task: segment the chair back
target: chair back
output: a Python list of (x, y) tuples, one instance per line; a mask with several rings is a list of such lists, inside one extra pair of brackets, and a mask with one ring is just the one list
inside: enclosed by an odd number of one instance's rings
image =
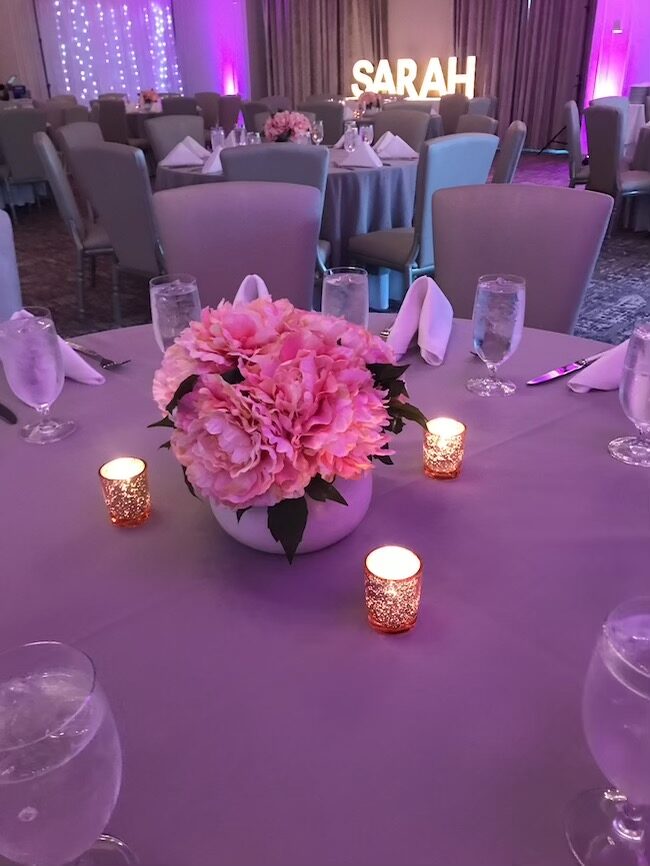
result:
[(238, 93), (234, 95), (225, 95), (220, 97), (219, 104), (219, 124), (223, 129), (226, 137), (237, 123), (242, 103), (241, 97)]
[(432, 105), (430, 101), (426, 100), (401, 100), (401, 99), (394, 102), (386, 102), (383, 107), (383, 111), (399, 110), (418, 111), (430, 116)]
[(176, 91), (157, 91), (158, 95), (160, 98), (165, 97), (177, 97), (181, 96), (181, 93)]
[(586, 189), (607, 194), (616, 197), (620, 186), (619, 175), (623, 150), (624, 112), (614, 105), (606, 104), (591, 105), (585, 112), (589, 158), (589, 178)]
[(497, 97), (487, 95), (489, 96), (474, 97), (469, 100), (468, 113), (471, 114), (485, 115), (496, 119), (498, 103)]
[(650, 96), (647, 96), (645, 102), (645, 115), (646, 123), (650, 121)]
[(629, 102), (632, 104), (645, 104), (646, 99), (650, 93), (650, 85), (631, 85), (629, 93)]
[(387, 130), (399, 136), (417, 152), (418, 154), (427, 137), (429, 126), (429, 120), (430, 116), (420, 111), (401, 110), (397, 111), (380, 112), (373, 117), (374, 133), (374, 141), (377, 141)]
[(590, 106), (603, 107), (613, 107), (623, 112), (626, 119), (630, 102), (627, 97), (614, 95), (616, 96), (599, 97), (590, 101)]
[(291, 110), (292, 104), (290, 99), (288, 96), (280, 95), (270, 95), (260, 98), (258, 101), (264, 104), (266, 109), (271, 113), (275, 113), (279, 111), (284, 111)]
[(254, 117), (254, 126), (252, 131), (260, 132), (258, 133), (262, 134), (263, 133), (265, 125), (267, 121), (272, 115), (270, 111), (266, 110), (264, 112), (256, 113)]
[(0, 113), (0, 150), (8, 167), (12, 183), (41, 181), (45, 179), (40, 159), (34, 145), (34, 135), (38, 132), (46, 130), (46, 118), (43, 112), (35, 110), (20, 110)]
[(55, 148), (49, 136), (43, 132), (37, 132), (34, 138), (35, 147), (40, 157), (44, 172), (53, 194), (61, 217), (67, 229), (73, 235), (73, 239), (83, 240), (85, 233), (84, 223), (69, 182)]
[(56, 139), (68, 163), (70, 160), (70, 152), (76, 148), (90, 146), (103, 143), (104, 139), (99, 124), (90, 122), (75, 122), (64, 126), (57, 131)]
[(469, 112), (469, 98), (463, 94), (457, 93), (450, 93), (442, 96), (440, 100), (439, 113), (442, 118), (444, 131), (445, 135), (456, 133), (459, 119), (463, 115)]
[(457, 133), (478, 133), (497, 134), (498, 123), (495, 119), (486, 115), (467, 113), (459, 118), (457, 126)]
[(143, 153), (140, 149), (114, 143), (107, 143), (78, 149), (75, 154), (75, 165), (82, 187), (87, 193), (91, 204), (114, 249), (120, 268), (150, 274), (159, 274), (159, 263), (157, 255), (157, 235), (153, 215), (151, 189), (146, 161)]
[(102, 101), (107, 100), (113, 100), (120, 101), (124, 102), (128, 100), (128, 94), (124, 92), (108, 92), (99, 94), (98, 95), (98, 100)]
[(170, 96), (162, 98), (162, 113), (169, 115), (190, 115), (195, 116), (199, 114), (199, 108), (196, 99), (192, 97), (180, 96)]
[(471, 318), (478, 277), (487, 273), (509, 273), (524, 276), (527, 285), (525, 324), (531, 327), (567, 333), (572, 332), (583, 296), (591, 278), (600, 250), (612, 209), (612, 201), (607, 196), (560, 187), (523, 184), (489, 185), (442, 190), (433, 197), (433, 218), (435, 227), (436, 280), (451, 302), (456, 317)]
[(52, 99), (64, 104), (68, 107), (73, 107), (79, 104), (76, 96), (72, 94), (55, 94)]
[(203, 119), (197, 115), (162, 115), (157, 117), (149, 118), (144, 123), (146, 137), (151, 145), (155, 161), (159, 162), (166, 157), (173, 148), (187, 136), (191, 137), (200, 144), (204, 145), (204, 130)]
[(262, 113), (269, 113), (266, 105), (260, 101), (250, 101), (242, 103), (241, 109), (245, 126), (248, 131), (256, 131), (255, 120), (255, 115)]
[(9, 215), (4, 211), (0, 210), (0, 321), (4, 321), (10, 318), (13, 313), (22, 308), (22, 302), (14, 243), (12, 224)]
[(308, 100), (298, 107), (298, 111), (306, 110), (314, 114), (317, 120), (322, 121), (324, 132), (323, 145), (334, 145), (339, 139), (343, 133), (344, 106), (339, 102), (312, 102)]
[(425, 142), (420, 152), (417, 175), (414, 217), (414, 237), (419, 250), (416, 261), (419, 268), (431, 267), (434, 263), (433, 229), (431, 219), (431, 200), (437, 190), (452, 187), (485, 183), (498, 145), (498, 138), (492, 135), (472, 133), (444, 136)]
[(219, 119), (219, 109), (220, 95), (216, 92), (197, 92), (194, 97), (202, 113), (205, 129), (209, 129), (218, 125)]
[(68, 105), (57, 98), (41, 100), (34, 99), (34, 108), (44, 113), (48, 125), (52, 132), (56, 131), (64, 122), (64, 112)]
[(337, 101), (342, 100), (344, 96), (337, 94), (333, 94), (313, 94), (309, 95), (304, 98), (303, 103), (311, 103), (309, 104), (317, 103)]
[(202, 303), (214, 306), (223, 298), (232, 300), (243, 278), (249, 273), (257, 273), (264, 279), (273, 298), (287, 298), (299, 308), (311, 309), (316, 249), (321, 216), (321, 196), (318, 190), (303, 185), (259, 182), (230, 182), (218, 184), (202, 184), (159, 192), (154, 195), (154, 208), (168, 271), (187, 272), (196, 276)]
[(567, 139), (567, 146), (569, 158), (569, 166), (570, 182), (575, 183), (582, 168), (583, 158), (581, 143), (581, 125), (578, 104), (573, 100), (569, 100), (564, 107), (564, 122), (566, 127)]
[(524, 145), (527, 132), (527, 125), (521, 121), (513, 121), (502, 138), (499, 151), (494, 162), (492, 182), (499, 184), (508, 184), (512, 182), (517, 169)]
[(110, 142), (126, 144), (128, 137), (128, 129), (125, 102), (120, 98), (100, 98), (98, 105), (98, 112), (99, 124), (103, 137), (106, 142)]
[(90, 112), (87, 107), (79, 105), (64, 107), (63, 118), (64, 125), (80, 122), (88, 122), (90, 117)]

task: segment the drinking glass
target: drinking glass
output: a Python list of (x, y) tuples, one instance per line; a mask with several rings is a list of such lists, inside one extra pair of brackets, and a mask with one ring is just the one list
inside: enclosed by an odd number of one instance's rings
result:
[(346, 267), (340, 267), (327, 270), (323, 279), (321, 309), (324, 314), (341, 317), (352, 323), (367, 328), (369, 319), (369, 301), (368, 274), (366, 270), (360, 268)]
[(358, 132), (356, 126), (352, 127), (348, 127), (344, 133), (344, 149), (349, 153), (350, 153), (356, 150), (358, 139)]
[(359, 134), (361, 141), (365, 142), (370, 145), (372, 145), (374, 137), (374, 128), (373, 124), (362, 124), (359, 129)]
[(498, 395), (510, 395), (517, 389), (514, 383), (497, 378), (496, 369), (511, 356), (519, 345), (523, 330), (525, 306), (525, 279), (519, 276), (509, 275), (486, 275), (479, 278), (473, 310), (473, 336), (474, 352), (486, 363), (490, 376), (473, 378), (467, 382), (467, 389), (480, 396), (487, 397)]
[(319, 145), (323, 143), (324, 137), (324, 129), (322, 120), (316, 120), (311, 127), (311, 138), (314, 144)]
[(122, 772), (121, 748), (114, 720), (106, 697), (98, 682), (93, 662), (81, 651), (60, 643), (43, 642), (30, 644), (0, 654), (0, 854), (15, 863), (31, 866), (64, 866), (82, 856), (84, 866), (105, 862), (133, 864), (137, 861), (126, 845), (113, 837), (102, 835), (118, 798)]
[(246, 128), (241, 126), (237, 126), (233, 128), (235, 144), (239, 146), (246, 144)]
[(246, 137), (246, 144), (249, 145), (261, 144), (261, 136), (259, 132), (247, 132)]
[(650, 319), (637, 324), (630, 339), (624, 362), (623, 372), (619, 390), (620, 401), (625, 415), (631, 420), (638, 430), (638, 436), (628, 436), (615, 439), (609, 443), (609, 451), (612, 456), (626, 463), (637, 466), (650, 467)]
[(196, 321), (200, 318), (201, 307), (196, 278), (187, 274), (171, 274), (157, 277), (150, 281), (150, 294), (152, 321), (156, 342), (163, 353), (175, 340), (191, 321)]
[(566, 823), (566, 835), (574, 856), (584, 866), (639, 866), (650, 861), (650, 827), (647, 822), (650, 803), (650, 598), (639, 598), (623, 603), (611, 613), (603, 626), (592, 655), (584, 687), (582, 706), (583, 724), (587, 742), (593, 757), (607, 779), (615, 787), (605, 791), (594, 789), (584, 792), (571, 805)]
[(64, 368), (59, 339), (49, 311), (45, 308), (28, 307), (24, 310), (31, 315), (6, 321), (2, 325), (0, 337), (0, 350), (8, 383), (14, 394), (26, 404), (37, 410), (40, 416), (38, 420), (21, 428), (20, 435), (26, 442), (42, 445), (57, 442), (71, 434), (77, 428), (73, 420), (58, 420), (50, 416), (51, 407), (62, 391), (64, 380)]
[(210, 132), (211, 138), (211, 146), (213, 151), (223, 147), (225, 140), (225, 134), (223, 129), (220, 125), (215, 127), (211, 128)]

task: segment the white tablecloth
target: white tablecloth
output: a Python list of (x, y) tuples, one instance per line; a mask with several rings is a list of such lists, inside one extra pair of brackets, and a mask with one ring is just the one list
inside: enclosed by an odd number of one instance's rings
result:
[(624, 154), (626, 159), (632, 160), (642, 127), (645, 125), (645, 106), (641, 104), (633, 104), (629, 105), (627, 120), (624, 137)]

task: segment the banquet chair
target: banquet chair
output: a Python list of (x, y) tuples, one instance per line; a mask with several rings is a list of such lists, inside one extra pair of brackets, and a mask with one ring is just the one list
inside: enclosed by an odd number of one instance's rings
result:
[(148, 144), (147, 138), (135, 137), (129, 137), (125, 103), (122, 99), (100, 99), (98, 106), (98, 112), (99, 124), (105, 141), (114, 143), (127, 144), (134, 147), (147, 148)]
[(6, 321), (13, 313), (22, 308), (22, 302), (11, 220), (6, 212), (0, 210), (0, 321)]
[(458, 118), (457, 133), (477, 133), (496, 134), (498, 126), (497, 120), (486, 115), (468, 113)]
[(288, 96), (280, 95), (268, 95), (270, 96), (261, 97), (258, 101), (264, 104), (266, 109), (271, 113), (275, 113), (279, 111), (290, 111), (292, 104), (290, 99)]
[(67, 102), (61, 101), (59, 97), (42, 100), (36, 99), (33, 101), (35, 109), (44, 113), (48, 130), (52, 134), (65, 123), (64, 116), (65, 109), (71, 107)]
[(474, 97), (469, 100), (468, 113), (471, 114), (485, 115), (494, 118), (497, 116), (498, 101), (496, 97), (492, 96), (483, 96), (481, 97)]
[(112, 268), (112, 292), (114, 321), (117, 326), (121, 325), (120, 293), (121, 275), (128, 271), (150, 277), (160, 274), (163, 265), (153, 213), (151, 188), (145, 156), (140, 149), (117, 143), (106, 143), (79, 149), (75, 154), (75, 166), (82, 186), (87, 192), (92, 206), (108, 235), (115, 257)]
[(72, 94), (54, 94), (51, 98), (56, 100), (64, 104), (68, 107), (73, 107), (78, 105), (78, 101), (76, 96)]
[(419, 111), (382, 111), (373, 117), (374, 133), (374, 142), (378, 141), (381, 135), (388, 131), (399, 136), (412, 148), (418, 153), (427, 137), (429, 126), (429, 116)]
[(325, 102), (306, 101), (306, 102), (297, 107), (299, 112), (310, 112), (315, 115), (316, 119), (322, 121), (324, 130), (324, 135), (323, 144), (327, 146), (332, 146), (337, 142), (343, 133), (344, 105), (337, 101)]
[(435, 233), (433, 238), (436, 266), (436, 281), (451, 303), (456, 317), (471, 319), (478, 277), (487, 273), (509, 273), (523, 276), (526, 281), (526, 303), (525, 324), (530, 327), (568, 333), (573, 330), (583, 296), (591, 278), (600, 250), (612, 208), (611, 199), (604, 195), (557, 187), (527, 184), (488, 185), (439, 190), (434, 194), (432, 208)]
[(71, 164), (71, 152), (76, 148), (103, 143), (104, 139), (99, 124), (90, 122), (74, 122), (76, 123), (67, 124), (59, 129), (56, 134), (56, 140), (68, 166)]
[(85, 106), (78, 105), (74, 106), (71, 106), (64, 108), (63, 117), (63, 125), (68, 125), (72, 123), (83, 122), (88, 122), (90, 117), (90, 110)]
[(44, 113), (35, 109), (0, 112), (0, 151), (4, 157), (4, 164), (0, 164), (0, 180), (3, 184), (6, 195), (6, 200), (15, 222), (16, 212), (10, 187), (19, 184), (32, 185), (36, 201), (40, 204), (37, 185), (45, 181), (42, 166), (34, 145), (34, 135), (40, 131), (46, 132), (46, 118)]
[(463, 94), (458, 93), (444, 94), (440, 99), (439, 112), (442, 119), (443, 127), (445, 135), (456, 133), (460, 117), (469, 111), (469, 98)]
[(311, 309), (314, 277), (314, 257), (321, 216), (321, 195), (318, 190), (304, 185), (261, 182), (230, 182), (217, 184), (204, 184), (157, 192), (154, 196), (154, 209), (167, 268), (171, 272), (188, 272), (196, 277), (203, 305), (215, 306), (223, 298), (231, 301), (246, 274), (256, 273), (264, 280), (273, 299), (286, 298), (300, 308)]
[(351, 238), (348, 245), (349, 254), (355, 261), (373, 266), (402, 272), (405, 292), (414, 276), (433, 272), (434, 268), (433, 228), (431, 222), (431, 199), (436, 190), (448, 187), (485, 183), (496, 151), (498, 138), (492, 135), (471, 133), (446, 136), (425, 142), (420, 152), (417, 173), (413, 228), (398, 228), (376, 231)]
[(254, 125), (252, 131), (259, 132), (261, 135), (264, 131), (264, 128), (267, 120), (273, 116), (270, 111), (263, 111), (265, 112), (256, 113), (254, 117)]
[(98, 94), (98, 101), (112, 100), (125, 102), (128, 101), (128, 94), (124, 92), (107, 92)]
[(239, 94), (233, 95), (225, 95), (220, 97), (219, 106), (219, 124), (223, 129), (226, 137), (237, 123), (240, 113), (242, 100)]
[(194, 97), (201, 111), (205, 129), (208, 134), (210, 129), (218, 125), (219, 121), (219, 110), (220, 94), (216, 92), (206, 91), (195, 93)]
[(432, 106), (430, 100), (412, 100), (400, 99), (393, 102), (385, 102), (381, 111), (403, 110), (412, 111), (418, 111), (430, 116)]
[(257, 114), (270, 114), (267, 106), (260, 101), (246, 101), (242, 103), (241, 110), (244, 121), (244, 125), (248, 131), (257, 131), (255, 118)]
[(597, 107), (613, 107), (618, 109), (623, 112), (626, 119), (630, 103), (628, 97), (618, 96), (607, 96), (593, 99), (590, 102), (590, 107), (594, 106)]
[(493, 165), (492, 183), (503, 184), (512, 183), (518, 166), (524, 145), (527, 132), (526, 124), (521, 121), (512, 121), (501, 140), (500, 146)]
[(90, 262), (93, 286), (95, 281), (96, 259), (98, 255), (112, 255), (113, 251), (107, 234), (99, 224), (89, 219), (83, 219), (61, 161), (48, 134), (39, 131), (34, 138), (35, 146), (42, 162), (43, 168), (56, 202), (59, 213), (73, 240), (77, 256), (77, 266), (76, 270), (78, 306), (80, 314), (84, 315), (85, 264)]
[(564, 119), (567, 135), (567, 146), (569, 158), (569, 175), (570, 179), (569, 186), (573, 188), (578, 185), (588, 184), (589, 176), (589, 166), (583, 164), (584, 160), (581, 144), (581, 122), (577, 103), (572, 100), (566, 103), (564, 107)]
[(650, 122), (650, 96), (648, 96), (645, 101), (645, 117), (646, 123)]
[(641, 104), (645, 105), (646, 99), (650, 94), (650, 85), (631, 85), (628, 97), (630, 104)]
[(199, 107), (196, 99), (192, 97), (180, 96), (168, 96), (161, 99), (162, 107), (162, 113), (165, 115), (188, 115), (195, 116), (199, 114)]
[(188, 135), (201, 145), (205, 142), (203, 120), (200, 116), (178, 115), (162, 115), (157, 117), (149, 118), (145, 121), (145, 132), (151, 146), (155, 162), (158, 163), (167, 156), (172, 149)]

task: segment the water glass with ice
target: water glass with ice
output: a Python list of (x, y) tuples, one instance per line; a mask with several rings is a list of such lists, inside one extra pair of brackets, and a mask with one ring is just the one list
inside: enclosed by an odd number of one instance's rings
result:
[(637, 429), (638, 435), (617, 438), (609, 443), (609, 451), (612, 456), (626, 463), (637, 466), (650, 467), (650, 319), (636, 324), (630, 339), (625, 358), (619, 392), (620, 401), (625, 414)]
[(223, 128), (220, 126), (216, 126), (210, 129), (211, 145), (213, 151), (217, 150), (223, 147), (225, 142), (225, 134)]
[(150, 281), (151, 313), (155, 339), (160, 349), (164, 352), (190, 323), (200, 318), (201, 307), (196, 278), (187, 274), (171, 274), (157, 277)]
[(369, 317), (369, 302), (368, 273), (363, 268), (341, 267), (329, 269), (323, 279), (321, 309), (324, 314), (340, 317), (352, 323), (367, 328)]
[(247, 132), (246, 137), (246, 144), (249, 145), (261, 144), (261, 136), (259, 132)]
[(246, 144), (246, 128), (242, 126), (235, 126), (233, 130), (235, 144), (239, 146)]

